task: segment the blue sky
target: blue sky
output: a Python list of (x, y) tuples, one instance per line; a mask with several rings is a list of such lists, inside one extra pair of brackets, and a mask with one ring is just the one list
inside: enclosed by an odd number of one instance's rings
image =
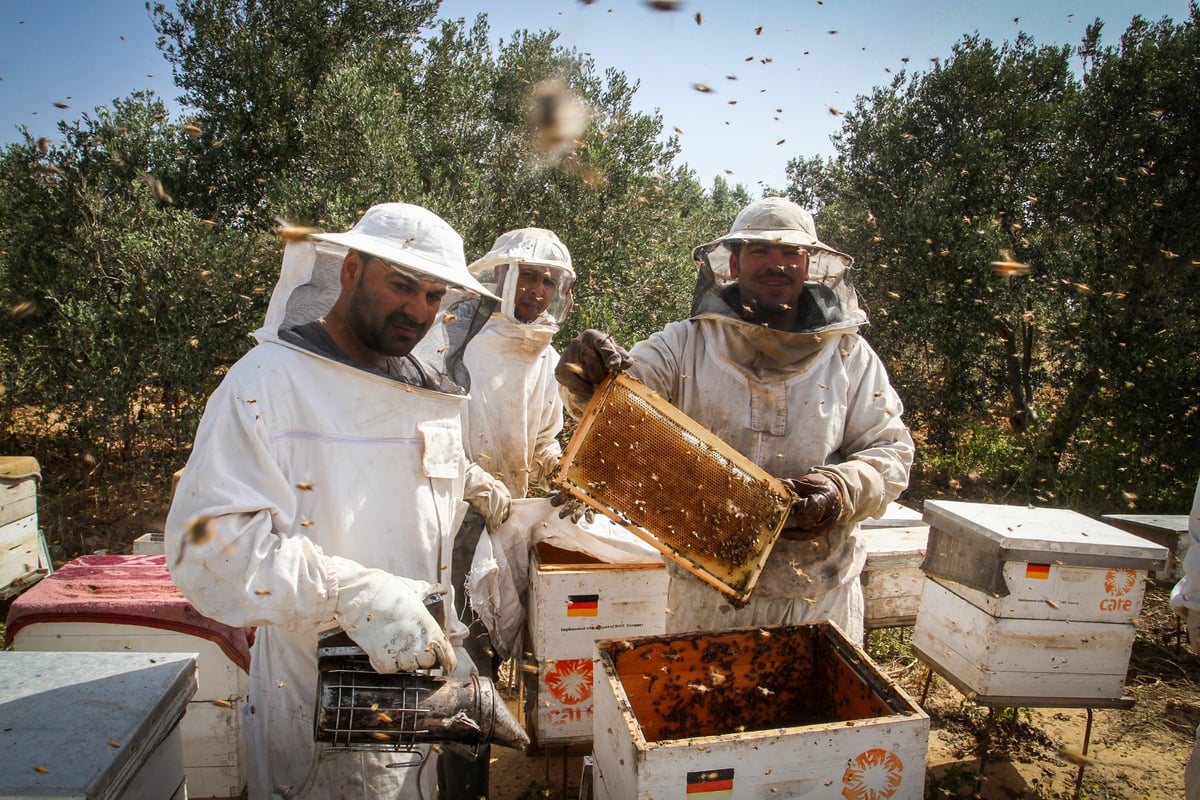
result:
[[(1189, 17), (1188, 0), (1013, 0), (1004, 4), (940, 0), (680, 0), (672, 12), (655, 11), (642, 0), (552, 0), (500, 2), (481, 0), (443, 0), (442, 16), (455, 19), (487, 12), (494, 37), (508, 39), (517, 28), (559, 30), (562, 44), (593, 56), (600, 68), (614, 67), (641, 84), (634, 101), (639, 111), (662, 113), (665, 132), (681, 131), (682, 156), (707, 186), (715, 175), (748, 185), (755, 194), (763, 185), (783, 188), (788, 158), (833, 154), (829, 138), (841, 125), (836, 112), (853, 108), (855, 98), (889, 82), (899, 69), (924, 70), (933, 58), (945, 58), (962, 35), (977, 33), (998, 43), (1028, 32), (1038, 44), (1077, 44), (1093, 18), (1105, 20), (1105, 43), (1115, 43), (1135, 13), (1155, 21), (1165, 15), (1181, 23)], [(169, 66), (155, 46), (155, 35), (143, 0), (0, 0), (0, 144), (19, 139), (17, 126), (26, 125), (35, 137), (57, 138), (57, 120), (74, 118), (139, 89), (151, 89), (168, 101), (176, 96)], [(696, 91), (695, 84), (706, 84), (712, 92)]]

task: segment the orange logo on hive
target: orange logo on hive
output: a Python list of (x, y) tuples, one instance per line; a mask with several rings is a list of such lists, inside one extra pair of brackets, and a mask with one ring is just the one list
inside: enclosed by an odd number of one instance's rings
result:
[(844, 773), (842, 795), (847, 800), (886, 800), (894, 795), (902, 781), (903, 764), (900, 758), (893, 753), (881, 748), (872, 748), (850, 760)]
[(1125, 596), (1133, 587), (1135, 583), (1135, 572), (1131, 569), (1125, 569), (1115, 568), (1107, 571), (1104, 581), (1104, 587), (1106, 592), (1110, 595), (1117, 597)]
[(592, 662), (589, 658), (580, 660), (559, 660), (547, 674), (545, 680), (548, 691), (560, 703), (572, 705), (584, 702), (590, 699), (592, 694)]

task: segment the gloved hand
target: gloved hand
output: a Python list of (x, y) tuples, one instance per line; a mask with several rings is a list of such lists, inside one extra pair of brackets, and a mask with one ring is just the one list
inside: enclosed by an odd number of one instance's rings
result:
[(798, 479), (785, 479), (784, 481), (798, 497), (792, 508), (781, 535), (785, 538), (803, 540), (814, 538), (826, 532), (837, 523), (842, 513), (843, 505), (840, 489), (834, 480), (823, 473), (811, 472)]
[(503, 482), (477, 464), (473, 463), (467, 467), (465, 483), (464, 498), (483, 518), (489, 531), (494, 531), (507, 520), (511, 507), (511, 493)]
[(558, 515), (560, 519), (570, 518), (572, 523), (577, 523), (583, 518), (589, 523), (594, 521), (594, 510), (565, 490), (561, 490), (550, 495), (550, 502), (553, 507), (559, 508)]
[(560, 457), (555, 455), (548, 455), (540, 459), (535, 459), (530, 473), (529, 486), (545, 489), (552, 488), (551, 480), (560, 462)]
[(433, 667), (440, 664), (448, 675), (457, 667), (457, 657), (439, 622), (434, 618), (425, 604), (428, 598), (441, 594), (449, 596), (449, 587), (396, 576), (382, 570), (365, 568), (347, 559), (332, 557), (339, 584), (336, 610), (339, 623), (352, 640), (367, 654), (373, 669), (382, 674)]
[(571, 392), (589, 397), (597, 385), (603, 381), (610, 371), (627, 369), (632, 363), (629, 353), (614, 341), (610, 335), (596, 329), (588, 329), (571, 341), (564, 350), (555, 371), (556, 379)]

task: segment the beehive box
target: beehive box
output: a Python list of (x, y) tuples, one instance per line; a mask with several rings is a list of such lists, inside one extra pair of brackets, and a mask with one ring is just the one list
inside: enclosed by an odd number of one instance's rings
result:
[(72, 562), (16, 600), (9, 612), (7, 637), (14, 650), (25, 652), (183, 652), (196, 654), (196, 689), (180, 726), (189, 798), (238, 797), (247, 783), (241, 717), (248, 691), (248, 644), (242, 629), (230, 629), (198, 615), (169, 581), (162, 556), (88, 556)]
[(589, 742), (592, 736), (592, 660), (595, 640), (606, 638), (658, 634), (665, 631), (668, 576), (664, 563), (609, 564), (584, 554), (540, 543), (533, 550), (529, 600), (530, 643), (536, 670), (536, 685), (533, 663), (526, 672), (526, 724), (531, 738), (539, 744), (572, 744)]
[(924, 516), (931, 528), (924, 570), (927, 575), (911, 645), (919, 657), (979, 703), (994, 705), (1106, 706), (1129, 704), (1123, 686), (1148, 570), (1163, 567), (1166, 549), (1100, 522), (1067, 510), (927, 500)]
[(1157, 580), (1174, 584), (1183, 577), (1182, 560), (1190, 541), (1188, 534), (1188, 515), (1154, 515), (1110, 514), (1100, 517), (1103, 521), (1134, 535), (1151, 541), (1168, 549), (1167, 564), (1160, 570), (1154, 570), (1151, 574)]
[(38, 462), (33, 457), (0, 457), (0, 600), (16, 595), (50, 573), (51, 565), (48, 549), (38, 526), (37, 505), (37, 486), (40, 474)]
[(739, 798), (794, 797), (834, 800), (876, 798), (922, 798), (930, 720), (920, 707), (835, 626), (827, 622), (800, 626), (775, 626), (597, 642), (593, 784), (596, 798), (663, 800), (698, 796)]
[(923, 523), (906, 527), (881, 527), (863, 528), (858, 535), (864, 540), (867, 554), (861, 578), (864, 598), (864, 625), (868, 629), (914, 625), (919, 608), (924, 574), (921, 569), (929, 534), (929, 527)]
[(60, 654), (5, 652), (0, 654), (0, 720), (0, 742), (8, 768), (0, 771), (0, 798), (89, 798), (98, 800), (179, 800), (189, 796), (185, 784), (179, 722), (195, 689), (195, 659), (189, 654), (80, 653)]

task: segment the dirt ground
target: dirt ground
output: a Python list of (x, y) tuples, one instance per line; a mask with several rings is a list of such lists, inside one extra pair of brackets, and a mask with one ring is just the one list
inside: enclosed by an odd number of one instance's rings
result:
[[(972, 703), (947, 682), (934, 675), (922, 706), (931, 717), (926, 798), (981, 798), (985, 800), (1084, 798), (1099, 800), (1175, 800), (1183, 797), (1183, 772), (1200, 718), (1200, 658), (1190, 651), (1167, 604), (1168, 585), (1149, 586), (1127, 675), (1126, 688), (1136, 704), (1129, 710), (1095, 709), (1087, 755), (1083, 754), (1088, 715), (1086, 709), (1032, 708), (990, 710)], [(579, 797), (583, 758), (554, 749), (534, 756), (494, 747), (490, 800), (561, 800)], [(915, 699), (920, 701), (929, 672), (906, 645), (910, 628), (870, 632), (867, 649), (889, 675)], [(508, 688), (500, 681), (514, 713), (518, 713), (515, 690)]]

